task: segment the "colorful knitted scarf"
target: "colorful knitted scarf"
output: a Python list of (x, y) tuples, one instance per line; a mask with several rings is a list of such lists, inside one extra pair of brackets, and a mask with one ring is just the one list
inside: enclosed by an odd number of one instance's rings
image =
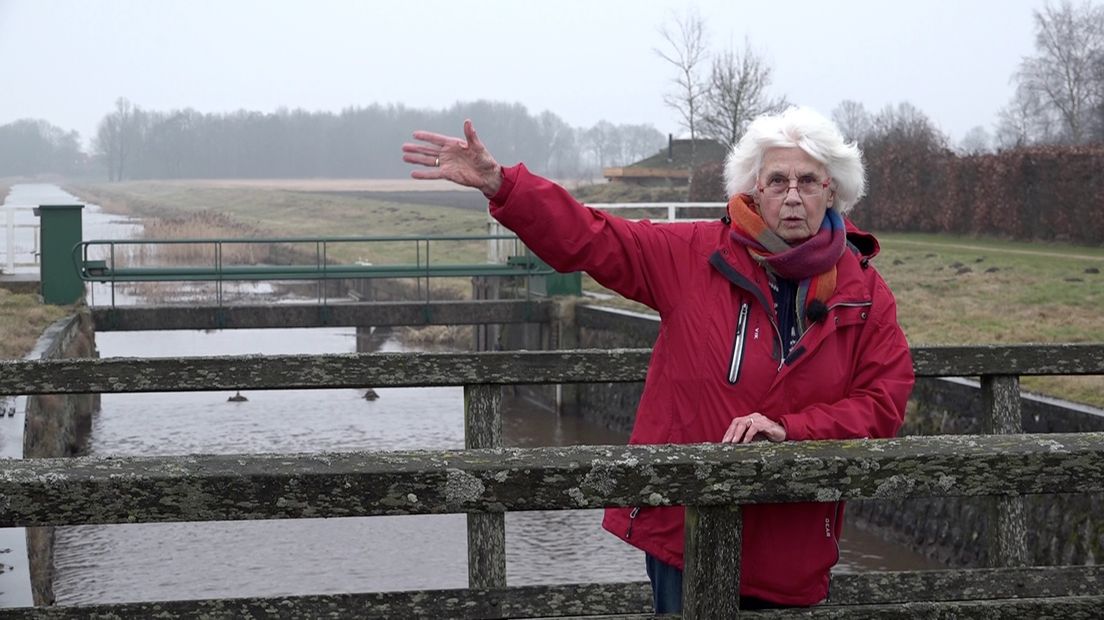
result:
[(769, 229), (759, 213), (755, 210), (751, 196), (736, 194), (728, 203), (732, 239), (745, 247), (751, 256), (783, 279), (799, 282), (796, 307), (803, 309), (797, 316), (799, 332), (804, 333), (810, 324), (823, 319), (827, 313), (826, 303), (836, 287), (836, 264), (845, 250), (845, 226), (842, 218), (835, 209), (828, 208), (818, 233), (796, 246), (791, 246)]

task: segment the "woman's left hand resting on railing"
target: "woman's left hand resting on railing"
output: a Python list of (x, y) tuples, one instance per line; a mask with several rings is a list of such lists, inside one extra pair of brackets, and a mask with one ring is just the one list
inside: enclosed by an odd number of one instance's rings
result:
[(783, 442), (786, 438), (786, 429), (781, 425), (760, 413), (756, 412), (746, 416), (741, 416), (733, 419), (722, 439), (721, 443), (748, 443), (757, 439), (764, 439), (774, 442)]
[(402, 147), (404, 162), (430, 167), (430, 170), (414, 170), (410, 175), (416, 179), (445, 179), (457, 184), (478, 189), (489, 198), (493, 197), (501, 186), (502, 168), (479, 139), (470, 120), (464, 122), (464, 133), (467, 140), (426, 131), (415, 131), (413, 137), (422, 143), (405, 143)]

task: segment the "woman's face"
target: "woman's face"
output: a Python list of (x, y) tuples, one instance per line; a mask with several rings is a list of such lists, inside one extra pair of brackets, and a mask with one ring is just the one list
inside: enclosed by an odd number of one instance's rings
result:
[[(799, 148), (772, 148), (765, 153), (757, 183), (758, 187), (757, 202), (761, 215), (769, 229), (791, 245), (799, 243), (811, 237), (819, 230), (827, 209), (834, 200), (834, 191), (823, 184), (829, 181), (825, 166)], [(784, 185), (786, 189), (781, 194), (777, 193)]]

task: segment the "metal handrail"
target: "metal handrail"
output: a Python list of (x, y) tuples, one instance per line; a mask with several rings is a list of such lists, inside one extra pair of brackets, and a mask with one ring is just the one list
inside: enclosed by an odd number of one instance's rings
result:
[[(3, 204), (0, 208), (5, 214), (4, 221), (4, 227), (6, 231), (4, 237), (6, 241), (4, 270), (11, 273), (17, 267), (31, 267), (38, 266), (40, 253), (38, 231), (40, 227), (38, 223), (30, 224), (15, 224), (15, 211), (33, 211), (34, 207), (29, 205), (19, 205)], [(16, 246), (15, 231), (20, 228), (33, 229), (31, 255), (34, 261), (28, 262), (19, 262), (15, 261), (16, 253)]]
[[(426, 279), (423, 298), (428, 302), (430, 298), (430, 278), (488, 275), (513, 275), (525, 277), (528, 298), (531, 276), (553, 275), (556, 271), (539, 262), (503, 265), (496, 263), (463, 264), (442, 261), (435, 264), (430, 262), (430, 245), (436, 242), (485, 241), (491, 243), (512, 242), (515, 255), (529, 255), (514, 234), (454, 234), (450, 235), (425, 235), (314, 237), (200, 238), (174, 239), (97, 239), (78, 242), (72, 250), (72, 260), (81, 281), (110, 283), (112, 306), (115, 301), (115, 285), (122, 282), (153, 281), (203, 281), (216, 283), (216, 299), (221, 307), (223, 299), (223, 283), (229, 281), (260, 280), (317, 280), (319, 284), (319, 302), (326, 306), (327, 294), (323, 282), (329, 279), (416, 278), (419, 298), (423, 297), (422, 278)], [(148, 267), (118, 267), (116, 247), (124, 246), (210, 246), (214, 256), (213, 264), (203, 265)], [(375, 265), (360, 263), (337, 265), (329, 263), (330, 245), (349, 243), (415, 243), (415, 264), (386, 263)], [(227, 245), (296, 244), (314, 244), (314, 260), (286, 265), (227, 264), (224, 250)], [(106, 259), (93, 259), (91, 250), (97, 247), (107, 247)], [(499, 265), (489, 274), (486, 266)]]

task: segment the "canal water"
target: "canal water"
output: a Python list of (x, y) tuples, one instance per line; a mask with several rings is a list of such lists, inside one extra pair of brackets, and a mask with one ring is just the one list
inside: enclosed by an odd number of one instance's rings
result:
[[(466, 587), (466, 536), (464, 515), (60, 527), (55, 551), (57, 603), (66, 604)], [(233, 393), (219, 392), (103, 395), (101, 410), (94, 415), (88, 449), (92, 456), (318, 452), (360, 450), (460, 449), (463, 445), (463, 396), (461, 388), (377, 388), (378, 400), (364, 400), (362, 390), (245, 391), (246, 402), (228, 402)], [(642, 554), (600, 529), (601, 511), (507, 513), (507, 571), (509, 585), (645, 580)], [(143, 357), (241, 354), (340, 353), (356, 351), (356, 336), (350, 328), (207, 331), (105, 332), (96, 335), (101, 357)], [(624, 444), (626, 436), (571, 417), (561, 417), (523, 401), (507, 398), (503, 402), (505, 443), (509, 446), (588, 444)], [(850, 527), (841, 546), (840, 571), (916, 569), (934, 566), (922, 558)], [(99, 230), (102, 239), (130, 236), (133, 223), (121, 222), (118, 232)], [(387, 339), (380, 351), (409, 351), (395, 339)]]

